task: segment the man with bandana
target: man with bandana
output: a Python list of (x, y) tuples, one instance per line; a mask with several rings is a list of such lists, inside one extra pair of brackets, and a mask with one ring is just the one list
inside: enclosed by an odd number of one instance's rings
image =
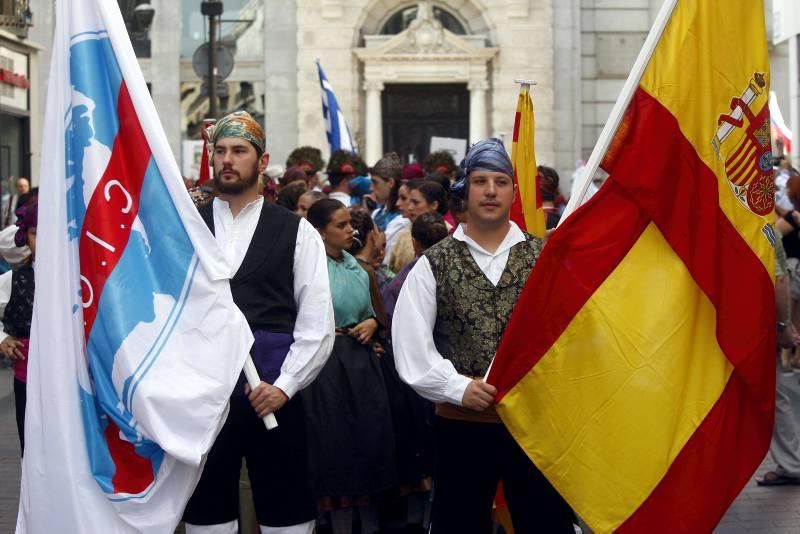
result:
[[(234, 534), (238, 532), (240, 467), (245, 457), (257, 515), (262, 533), (307, 534), (314, 530), (315, 504), (308, 485), (305, 421), (299, 391), (313, 381), (328, 359), (334, 337), (334, 322), (324, 246), (318, 233), (307, 221), (278, 206), (265, 202), (259, 191), (259, 174), (266, 169), (270, 156), (265, 151), (265, 136), (259, 124), (246, 112), (236, 112), (220, 120), (207, 131), (218, 197), (198, 210), (220, 244), (231, 269), (231, 289), (234, 300), (245, 315), (256, 339), (251, 352), (262, 382), (250, 392), (242, 378), (231, 396), (228, 418), (209, 453), (202, 475), (184, 514), (187, 534)], [(261, 417), (274, 412), (279, 426), (267, 431)]]
[(509, 219), (516, 188), (510, 159), (500, 139), (487, 139), (474, 144), (462, 162), (452, 192), (465, 198), (469, 223), (459, 226), (455, 233), (427, 250), (409, 273), (396, 305), (392, 330), (397, 370), (402, 378), (422, 396), (436, 403), (434, 478), (434, 494), (431, 533), (490, 533), (492, 528), (492, 506), (498, 482), (502, 481), (515, 532), (574, 533), (570, 508), (518, 446), (495, 412), (496, 389), (483, 381), (511, 313), (542, 248), (542, 241), (522, 231)]

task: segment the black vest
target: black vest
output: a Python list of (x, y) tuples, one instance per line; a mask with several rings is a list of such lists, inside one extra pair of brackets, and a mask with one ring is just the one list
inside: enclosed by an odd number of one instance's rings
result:
[(425, 254), (436, 282), (437, 314), (433, 335), (436, 348), (442, 356), (451, 361), (460, 374), (481, 378), (486, 372), (494, 356), (510, 316), (542, 249), (542, 240), (525, 234), (526, 240), (515, 245), (511, 248), (505, 269), (497, 285), (492, 284), (472, 257), (467, 244), (452, 237), (447, 238), (427, 250)]
[(35, 286), (33, 268), (29, 262), (12, 271), (12, 283), (10, 299), (5, 309), (3, 319), (3, 328), (5, 333), (16, 338), (30, 338)]
[[(231, 280), (231, 288), (233, 300), (244, 314), (252, 331), (265, 330), (276, 333), (293, 333), (297, 312), (297, 308), (294, 296), (293, 264), (300, 217), (283, 208), (264, 201), (261, 213), (252, 239), (241, 266)], [(198, 208), (199, 212), (211, 231), (215, 232), (212, 201)]]

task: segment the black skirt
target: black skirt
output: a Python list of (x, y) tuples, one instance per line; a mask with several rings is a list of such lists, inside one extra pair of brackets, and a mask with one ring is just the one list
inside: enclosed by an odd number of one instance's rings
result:
[(316, 497), (359, 497), (373, 495), (393, 488), (397, 483), (394, 437), (389, 401), (379, 358), (368, 348), (347, 335), (337, 335), (332, 353), (317, 379), (303, 392), (308, 424), (309, 469), (312, 489)]

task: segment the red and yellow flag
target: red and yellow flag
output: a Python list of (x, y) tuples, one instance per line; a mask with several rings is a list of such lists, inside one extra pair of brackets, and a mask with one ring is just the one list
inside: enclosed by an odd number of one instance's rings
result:
[(768, 104), (769, 70), (763, 2), (750, 0), (679, 1), (639, 85), (602, 167), (611, 175), (601, 190), (562, 225), (545, 247), (509, 323), (488, 380), (499, 388), (498, 410), (508, 428), (533, 461), (595, 532), (710, 532), (762, 460), (769, 446), (773, 419), (775, 354), (774, 233), (769, 221), (773, 203)]
[(534, 147), (534, 108), (527, 84), (523, 84), (518, 99), (518, 104), (515, 119), (511, 157), (515, 174), (514, 179), (518, 186), (518, 192), (512, 205), (511, 218), (521, 229), (526, 230), (531, 234), (543, 238), (545, 234), (545, 217), (539, 187), (538, 173)]

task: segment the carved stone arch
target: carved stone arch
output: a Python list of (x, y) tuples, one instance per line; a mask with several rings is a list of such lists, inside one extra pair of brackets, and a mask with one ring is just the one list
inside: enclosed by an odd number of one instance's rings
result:
[[(485, 35), (490, 46), (496, 42), (496, 27), (486, 14), (488, 10), (483, 0), (434, 0), (432, 5), (445, 9), (456, 17), (464, 26), (468, 34)], [(418, 0), (404, 0), (400, 2), (395, 2), (391, 0), (369, 0), (355, 26), (357, 30), (353, 47), (363, 46), (363, 35), (377, 35), (390, 17), (402, 9), (418, 4)]]

